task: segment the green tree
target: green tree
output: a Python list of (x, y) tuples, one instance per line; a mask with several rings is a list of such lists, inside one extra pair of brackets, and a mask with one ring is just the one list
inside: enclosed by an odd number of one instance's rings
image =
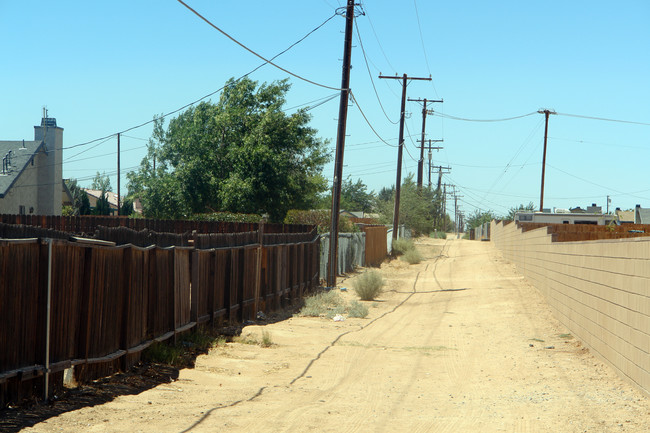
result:
[(531, 201), (528, 205), (524, 206), (523, 204), (520, 204), (519, 207), (514, 207), (510, 208), (509, 212), (506, 218), (507, 220), (514, 221), (515, 214), (518, 212), (533, 212), (537, 209), (536, 208), (535, 204)]
[[(367, 192), (367, 187), (360, 178), (354, 183), (349, 175), (348, 178), (342, 182), (341, 187), (340, 209), (350, 211), (358, 211), (369, 212), (374, 208), (375, 197), (373, 192)], [(331, 209), (331, 203), (332, 199), (330, 190), (326, 195), (323, 195), (319, 202), (319, 207), (325, 209)]]
[(106, 192), (113, 192), (112, 187), (110, 183), (110, 177), (104, 173), (102, 175), (98, 170), (95, 176), (91, 185), (91, 189), (98, 190)]
[(475, 209), (471, 216), (468, 217), (466, 223), (467, 227), (470, 229), (477, 227), (482, 224), (487, 223), (497, 218), (492, 211), (484, 211), (477, 209)]
[[(435, 230), (439, 230), (442, 223), (438, 221), (441, 205), (440, 198), (437, 192), (431, 189), (427, 188), (418, 189), (417, 184), (414, 180), (414, 174), (410, 173), (402, 183), (400, 191), (400, 202), (399, 223), (403, 224), (414, 232), (414, 235), (428, 234)], [(394, 189), (389, 199), (383, 199), (387, 196), (390, 189), (383, 188), (378, 195), (377, 206), (383, 222), (389, 225), (393, 221), (395, 198)]]
[(78, 181), (73, 178), (65, 180), (67, 188), (70, 192), (72, 200), (72, 205), (67, 211), (71, 215), (86, 215), (90, 214), (90, 203), (87, 195), (85, 191), (78, 185)]
[(110, 215), (111, 213), (110, 205), (106, 191), (102, 190), (100, 197), (97, 199), (95, 208), (93, 212), (94, 215)]
[(290, 86), (286, 80), (260, 85), (246, 77), (239, 81), (229, 79), (217, 103), (203, 102), (172, 119), (165, 131), (161, 118), (156, 121), (148, 153), (137, 172), (129, 174), (129, 193), (141, 199), (145, 215), (155, 217), (176, 217), (199, 213), (221, 211), (268, 214), (271, 221), (282, 221), (288, 209), (307, 209), (314, 206), (320, 192), (326, 188), (326, 181), (321, 174), (323, 166), (329, 159), (325, 143), (316, 137), (316, 131), (308, 126), (310, 117), (304, 109), (288, 116), (281, 110)]

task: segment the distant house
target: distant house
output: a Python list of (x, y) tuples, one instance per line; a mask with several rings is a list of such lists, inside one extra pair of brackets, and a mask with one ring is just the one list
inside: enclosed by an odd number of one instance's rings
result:
[(521, 211), (516, 213), (514, 218), (516, 222), (526, 222), (551, 224), (579, 224), (606, 225), (617, 222), (617, 217), (614, 215), (598, 213), (577, 212), (569, 211), (565, 209), (555, 209), (555, 212), (535, 212)]
[[(102, 191), (93, 189), (81, 188), (87, 194), (89, 201), (90, 207), (93, 211), (97, 206), (97, 202), (101, 196)], [(117, 193), (112, 192), (108, 191), (106, 193), (109, 204), (110, 211), (110, 215), (117, 215), (118, 203)]]
[(13, 214), (61, 215), (62, 207), (62, 143), (63, 128), (58, 127), (55, 118), (43, 117), (40, 126), (34, 126), (34, 141), (0, 141), (0, 155), (2, 159), (2, 168), (0, 172), (0, 213)]
[(638, 203), (635, 208), (634, 215), (634, 223), (637, 224), (650, 224), (650, 208), (642, 208)]
[(623, 211), (619, 208), (617, 208), (615, 212), (615, 213), (618, 217), (619, 223), (622, 224), (634, 224), (635, 222), (635, 211)]

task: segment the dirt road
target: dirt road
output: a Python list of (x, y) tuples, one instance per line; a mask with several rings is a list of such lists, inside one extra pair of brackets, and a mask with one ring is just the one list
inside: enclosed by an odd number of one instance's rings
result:
[[(281, 432), (586, 432), (650, 432), (650, 399), (617, 377), (610, 368), (592, 356), (554, 319), (538, 292), (524, 281), (488, 242), (426, 239), (418, 244), (427, 259), (417, 266), (396, 260), (381, 267), (388, 284), (379, 302), (370, 303), (370, 317), (336, 322), (322, 318), (295, 317), (272, 325), (246, 327), (242, 334), (260, 338), (263, 329), (270, 333), (274, 345), (269, 348), (232, 342), (198, 358), (196, 368), (181, 371), (178, 381), (135, 395), (117, 397), (113, 402), (60, 415), (24, 431), (53, 432)], [(340, 285), (347, 288), (351, 280), (343, 280)]]

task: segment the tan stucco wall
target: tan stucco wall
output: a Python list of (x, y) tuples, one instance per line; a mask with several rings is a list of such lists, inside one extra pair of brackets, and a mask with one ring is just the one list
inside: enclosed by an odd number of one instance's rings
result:
[(515, 264), (518, 270), (543, 294), (559, 320), (593, 352), (611, 365), (622, 376), (636, 384), (646, 392), (650, 392), (650, 237), (596, 241), (552, 243), (544, 228), (523, 233), (513, 224), (493, 223), (491, 227), (491, 240), (502, 252), (505, 258)]

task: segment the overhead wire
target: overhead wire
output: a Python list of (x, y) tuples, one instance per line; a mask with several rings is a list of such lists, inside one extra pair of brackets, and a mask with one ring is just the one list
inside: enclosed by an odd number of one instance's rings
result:
[(392, 65), (386, 54), (380, 41), (379, 40), (378, 36), (371, 19), (366, 8), (364, 6), (364, 8), (368, 22), (370, 25), (373, 33), (380, 49), (389, 67), (395, 72), (398, 71)]
[[(271, 58), (271, 61), (284, 54), (303, 41), (312, 34), (321, 28), (338, 14), (335, 13), (319, 25), (310, 31), (297, 41), (293, 43), (288, 47)], [(161, 115), (157, 118), (165, 118), (181, 111), (224, 90), (228, 86), (226, 85), (183, 106), (179, 108)], [(61, 150), (66, 150), (87, 145), (116, 136), (117, 132), (109, 135), (70, 146), (62, 147)], [(234, 80), (235, 83), (252, 74), (270, 62), (266, 61), (253, 69)], [(122, 134), (140, 128), (152, 123), (156, 120), (153, 119), (123, 130), (118, 133)], [(340, 91), (342, 89), (332, 88), (332, 90)]]
[[(272, 59), (267, 59), (240, 42), (217, 26), (182, 0), (176, 0), (213, 28), (244, 49), (267, 63), (292, 76), (308, 83), (316, 86), (339, 91), (346, 90), (343, 89), (318, 83), (290, 71), (272, 62)], [(329, 18), (332, 19), (336, 14)]]
[(394, 121), (389, 117), (384, 108), (380, 98), (377, 91), (368, 62), (365, 50), (363, 44), (358, 26), (355, 20), (355, 28), (361, 49), (371, 83), (375, 94), (381, 109), (384, 115), (389, 122), (396, 125), (399, 121)]
[(443, 118), (462, 121), (479, 122), (494, 122), (509, 121), (518, 119), (538, 114), (537, 111), (525, 114), (506, 118), (488, 119), (475, 119), (465, 118), (454, 116), (447, 114), (434, 112), (434, 116), (442, 117)]
[(379, 135), (366, 116), (358, 102), (358, 100), (351, 90), (349, 92), (350, 96), (361, 114), (364, 119), (375, 135), (385, 144), (391, 147), (399, 147), (389, 143)]
[(582, 115), (563, 113), (556, 113), (557, 115), (570, 117), (587, 119), (594, 120), (613, 122), (631, 124), (641, 125), (646, 126), (650, 126), (650, 123), (634, 121), (614, 119)]
[[(431, 76), (431, 69), (429, 63), (423, 36), (419, 15), (419, 13), (416, 0), (413, 0), (416, 16), (421, 43), (422, 48), (424, 55), (426, 65), (430, 76)], [(431, 81), (432, 86), (437, 97), (438, 97), (438, 92), (432, 79)]]

